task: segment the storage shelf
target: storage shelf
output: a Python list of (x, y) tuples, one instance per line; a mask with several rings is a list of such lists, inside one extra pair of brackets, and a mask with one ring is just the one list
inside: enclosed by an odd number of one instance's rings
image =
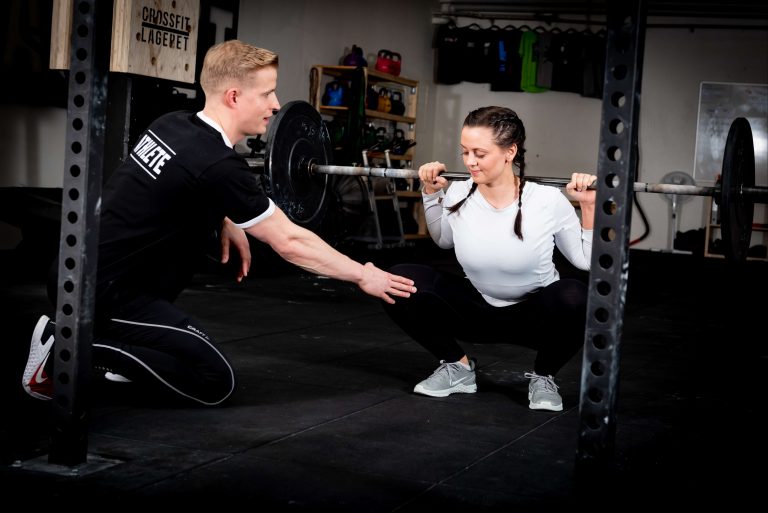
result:
[(366, 115), (367, 117), (385, 120), (409, 124), (415, 124), (416, 118), (403, 116), (395, 115), (375, 110), (366, 109)]
[[(390, 114), (376, 110), (366, 109), (365, 111), (366, 117), (371, 118), (408, 124), (416, 124), (416, 118)], [(348, 107), (344, 106), (328, 106), (320, 104), (320, 112), (326, 114), (334, 115), (348, 111)]]
[[(373, 222), (365, 224), (367, 232), (350, 238), (356, 241), (365, 242), (376, 248), (391, 247), (410, 243), (414, 240), (428, 238), (420, 191), (397, 190), (395, 179), (389, 178), (389, 183), (374, 185), (375, 181), (364, 179)], [(363, 88), (367, 93), (370, 85), (378, 94), (383, 87), (394, 93), (400, 92), (404, 109), (402, 116), (367, 108), (361, 113), (362, 121), (380, 129), (384, 127), (389, 138), (393, 138), (397, 130), (402, 131), (406, 140), (415, 141), (415, 127), (418, 108), (418, 81), (363, 67)], [(341, 120), (352, 114), (347, 106), (330, 106), (322, 104), (323, 93), (329, 83), (336, 80), (351, 86), (353, 78), (360, 80), (358, 68), (351, 66), (336, 66), (314, 65), (310, 73), (310, 103), (323, 115)], [(403, 155), (388, 154), (389, 161), (405, 162), (406, 167), (414, 160), (415, 149), (412, 145)], [(365, 157), (374, 165), (386, 165), (387, 154), (381, 151), (368, 151)], [(377, 182), (388, 178), (375, 178)], [(341, 166), (351, 162), (339, 162)], [(350, 144), (347, 134), (346, 144)], [(412, 183), (414, 179), (405, 179)]]
[[(368, 68), (364, 68), (365, 73), (370, 77), (374, 77), (377, 82), (389, 82), (397, 84), (404, 85), (411, 87), (418, 87), (418, 81), (382, 72), (375, 69)], [(316, 65), (315, 68), (322, 68), (322, 73), (338, 78), (344, 78), (357, 68), (353, 66)]]

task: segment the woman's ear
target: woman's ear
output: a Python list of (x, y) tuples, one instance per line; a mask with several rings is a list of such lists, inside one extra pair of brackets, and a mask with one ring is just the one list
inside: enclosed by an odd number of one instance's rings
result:
[(510, 162), (514, 162), (515, 157), (517, 153), (517, 146), (518, 145), (514, 144), (507, 150), (507, 154), (505, 158), (505, 159)]

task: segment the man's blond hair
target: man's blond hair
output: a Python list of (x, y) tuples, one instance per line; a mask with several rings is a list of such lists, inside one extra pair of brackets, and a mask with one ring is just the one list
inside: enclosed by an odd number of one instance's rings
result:
[(268, 66), (278, 67), (278, 55), (268, 50), (253, 46), (238, 40), (229, 40), (210, 47), (206, 54), (200, 76), (200, 83), (203, 90), (207, 95), (224, 89), (230, 85), (242, 83), (250, 73)]

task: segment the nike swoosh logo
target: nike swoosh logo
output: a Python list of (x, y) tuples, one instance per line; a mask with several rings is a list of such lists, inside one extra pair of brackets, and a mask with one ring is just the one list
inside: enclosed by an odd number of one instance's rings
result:
[(467, 379), (466, 375), (465, 377), (455, 381), (451, 380), (450, 382), (450, 386), (454, 386), (461, 383)]
[(43, 344), (42, 349), (46, 353), (46, 357), (38, 368), (37, 372), (35, 376), (34, 381), (38, 383), (42, 383), (46, 378), (43, 374), (45, 365), (50, 355), (50, 348), (54, 342), (54, 337), (50, 335), (45, 344)]

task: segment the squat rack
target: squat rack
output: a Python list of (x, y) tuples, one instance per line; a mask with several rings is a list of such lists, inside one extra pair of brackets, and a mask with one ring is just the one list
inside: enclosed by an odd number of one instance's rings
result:
[[(644, 0), (628, 2), (609, 2), (606, 33), (607, 51), (598, 164), (598, 207), (596, 211), (579, 408), (580, 421), (576, 468), (578, 481), (585, 487), (601, 486), (599, 482), (591, 482), (584, 478), (607, 471), (613, 459), (616, 418), (615, 414), (619, 377), (619, 361), (628, 271), (632, 184), (637, 168), (637, 140), (645, 22)], [(56, 324), (54, 415), (49, 463), (74, 466), (87, 460), (87, 383), (90, 367), (102, 167), (106, 119), (107, 63), (105, 45), (99, 45), (95, 36), (97, 1), (77, 0), (73, 7), (67, 122), (67, 133)], [(611, 174), (620, 178), (618, 187), (609, 188), (604, 177)]]

